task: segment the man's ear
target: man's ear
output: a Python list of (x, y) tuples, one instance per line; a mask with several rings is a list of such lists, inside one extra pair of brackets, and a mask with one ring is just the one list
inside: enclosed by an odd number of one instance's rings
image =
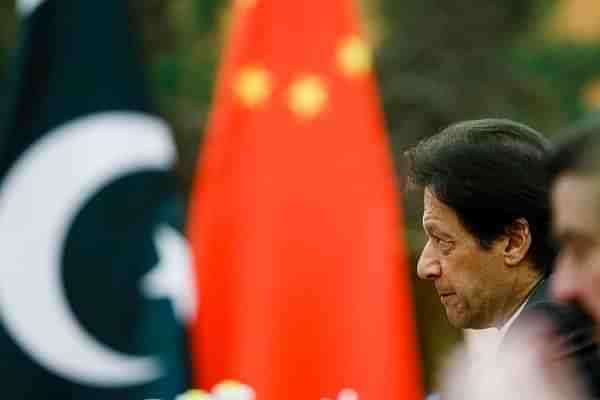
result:
[(504, 255), (505, 263), (510, 266), (515, 266), (521, 263), (526, 257), (531, 246), (532, 240), (531, 233), (528, 222), (525, 218), (518, 218), (507, 227), (506, 232), (507, 242), (504, 251)]

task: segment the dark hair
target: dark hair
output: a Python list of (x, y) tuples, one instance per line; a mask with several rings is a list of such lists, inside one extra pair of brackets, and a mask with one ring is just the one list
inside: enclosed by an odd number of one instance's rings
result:
[(582, 120), (560, 134), (554, 150), (548, 160), (547, 165), (547, 169), (552, 180), (556, 179), (560, 174), (567, 172), (571, 172), (578, 175), (591, 176), (596, 176), (600, 175), (600, 113), (598, 114), (593, 114)]
[(545, 168), (551, 145), (545, 137), (528, 126), (504, 119), (484, 119), (461, 122), (450, 126), (436, 135), (422, 141), (406, 153), (409, 169), (409, 182), (430, 189), (437, 198), (454, 210), (467, 230), (478, 238), (483, 249), (489, 249), (495, 240), (505, 233), (510, 224), (519, 218), (527, 220), (533, 238), (529, 254), (536, 267), (549, 273), (555, 253), (550, 238), (549, 177)]

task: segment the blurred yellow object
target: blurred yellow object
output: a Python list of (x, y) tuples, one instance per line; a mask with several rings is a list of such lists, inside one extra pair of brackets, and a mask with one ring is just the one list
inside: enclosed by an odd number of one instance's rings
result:
[(581, 95), (583, 102), (585, 106), (588, 110), (595, 110), (600, 109), (600, 78), (588, 82), (583, 88)]
[(262, 104), (269, 98), (272, 90), (272, 86), (270, 74), (266, 69), (255, 66), (249, 66), (241, 69), (238, 76), (237, 81), (234, 88), (235, 92), (245, 106), (253, 108)]
[(185, 393), (184, 394), (177, 397), (177, 400), (207, 400), (211, 398), (210, 394), (202, 390), (198, 390), (194, 389), (195, 390), (190, 390)]
[(289, 106), (293, 112), (307, 119), (310, 119), (318, 115), (324, 108), (328, 98), (327, 90), (322, 79), (315, 75), (308, 75), (292, 83), (289, 90)]
[(219, 400), (254, 400), (256, 396), (254, 390), (249, 386), (236, 381), (231, 380), (227, 380), (218, 384), (213, 388), (212, 393), (215, 398)]
[(556, 14), (552, 21), (551, 28), (552, 32), (555, 33), (561, 37), (583, 41), (600, 40), (600, 2), (597, 0), (562, 0), (558, 5)]
[(372, 58), (370, 49), (367, 43), (360, 36), (353, 36), (344, 40), (337, 54), (338, 64), (346, 76), (353, 77), (359, 76), (370, 72), (372, 65)]

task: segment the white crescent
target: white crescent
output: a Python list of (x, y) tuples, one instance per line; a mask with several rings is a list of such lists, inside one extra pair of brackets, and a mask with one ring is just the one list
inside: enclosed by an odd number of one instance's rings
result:
[(159, 119), (141, 113), (107, 112), (92, 115), (72, 121), (49, 132), (29, 148), (13, 166), (0, 186), (0, 258), (0, 316), (5, 327), (21, 348), (42, 366), (71, 381), (96, 386), (122, 386), (146, 383), (162, 376), (161, 367), (156, 358), (129, 355), (120, 353), (101, 344), (82, 328), (70, 309), (65, 296), (61, 276), (61, 255), (68, 230), (79, 211), (103, 186), (124, 175), (143, 170), (165, 170), (173, 164), (176, 154), (167, 126)]

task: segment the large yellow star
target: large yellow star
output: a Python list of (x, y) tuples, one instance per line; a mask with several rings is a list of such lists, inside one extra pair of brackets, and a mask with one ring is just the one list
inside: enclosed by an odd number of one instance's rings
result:
[(240, 69), (239, 73), (234, 85), (234, 91), (235, 93), (244, 105), (250, 108), (255, 108), (265, 103), (270, 96), (272, 91), (272, 81), (271, 76), (266, 69), (256, 66), (247, 66)]
[(346, 76), (353, 77), (359, 76), (370, 72), (372, 67), (372, 55), (369, 47), (365, 41), (360, 36), (350, 36), (343, 41), (337, 52), (337, 62), (339, 67)]
[(304, 118), (309, 119), (313, 118), (321, 112), (325, 106), (328, 99), (328, 92), (322, 79), (315, 75), (308, 75), (293, 82), (290, 86), (288, 96), (289, 106), (293, 112)]

